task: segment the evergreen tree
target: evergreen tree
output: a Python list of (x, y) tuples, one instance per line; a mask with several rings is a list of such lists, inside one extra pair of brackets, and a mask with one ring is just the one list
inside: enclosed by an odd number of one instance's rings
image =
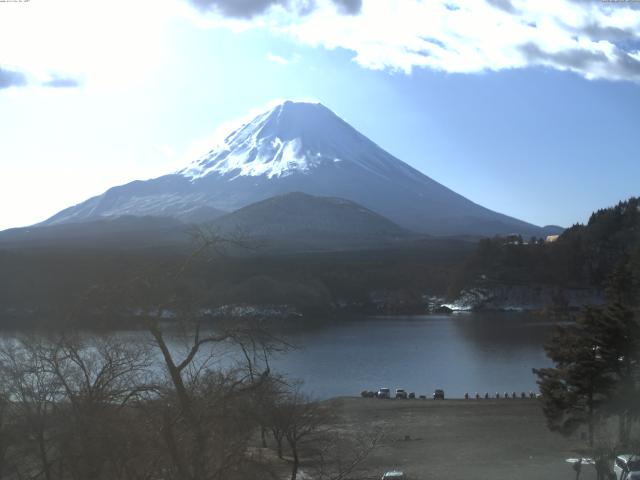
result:
[(619, 442), (627, 445), (633, 422), (640, 419), (640, 323), (630, 308), (618, 301), (612, 301), (604, 308), (588, 307), (574, 325), (559, 328), (545, 347), (546, 352), (555, 364), (555, 368), (535, 369), (542, 394), (543, 409), (551, 429), (568, 435), (582, 425), (587, 425), (589, 433), (589, 444), (593, 446), (594, 430), (598, 419), (604, 416), (615, 415), (619, 418)]
[(606, 321), (607, 334), (606, 342), (607, 348), (606, 353), (607, 361), (615, 377), (616, 383), (615, 390), (606, 406), (609, 413), (617, 415), (619, 423), (619, 442), (625, 446), (629, 443), (632, 424), (640, 418), (640, 323), (632, 310), (621, 302), (609, 303), (604, 313)]
[(545, 347), (547, 354), (556, 366), (552, 368), (534, 369), (542, 396), (543, 409), (550, 429), (565, 435), (570, 435), (583, 425), (587, 425), (589, 446), (593, 446), (595, 427), (601, 415), (601, 407), (610, 397), (615, 388), (616, 384), (608, 356), (608, 350), (603, 345), (606, 319), (600, 309), (590, 307), (585, 310), (575, 324), (559, 327)]
[(632, 423), (640, 418), (640, 319), (633, 310), (640, 302), (640, 292), (639, 283), (640, 271), (636, 253), (623, 260), (609, 277), (607, 284), (606, 293), (608, 301), (607, 307), (604, 313), (606, 317), (608, 332), (607, 342), (610, 346), (611, 351), (609, 360), (617, 380), (616, 391), (608, 406), (611, 413), (618, 416), (619, 424), (619, 442), (624, 445), (628, 444)]

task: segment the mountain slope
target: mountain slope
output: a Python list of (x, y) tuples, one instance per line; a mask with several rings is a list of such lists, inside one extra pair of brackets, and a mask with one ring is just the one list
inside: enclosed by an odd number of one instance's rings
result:
[(215, 220), (212, 224), (224, 230), (240, 229), (252, 235), (273, 236), (304, 234), (312, 234), (324, 232), (340, 235), (377, 236), (405, 236), (408, 232), (387, 219), (353, 202), (339, 198), (317, 197), (298, 192), (294, 192), (255, 203)]
[[(406, 245), (422, 238), (405, 230), (387, 219), (353, 202), (338, 198), (318, 197), (296, 192), (274, 197), (249, 205), (206, 224), (214, 230), (231, 238), (238, 238), (260, 246), (260, 252), (271, 252), (280, 250), (299, 251), (338, 250)], [(190, 231), (193, 226), (172, 218), (147, 216), (139, 217), (129, 215), (103, 218), (97, 220), (12, 229), (0, 233), (0, 248), (27, 247), (50, 247), (55, 246), (93, 248), (178, 247), (189, 248), (191, 239)]]
[(353, 202), (339, 198), (317, 197), (297, 192), (274, 197), (249, 205), (216, 220), (212, 225), (220, 231), (231, 234), (236, 233), (249, 238), (265, 240), (265, 247), (323, 250), (328, 249), (337, 249), (387, 246), (414, 239), (416, 236), (385, 218)]
[(21, 247), (85, 247), (94, 248), (171, 247), (181, 245), (186, 245), (189, 240), (188, 226), (180, 221), (172, 218), (154, 217), (147, 216), (141, 217), (128, 215), (124, 216), (100, 218), (78, 223), (43, 225), (34, 227), (18, 228), (11, 229), (0, 232), (0, 248)]
[(291, 192), (303, 192), (311, 195), (343, 198), (356, 202), (406, 228), (418, 232), (442, 235), (489, 235), (511, 233), (527, 235), (542, 235), (539, 227), (487, 209), (474, 203), (431, 179), (388, 153), (361, 134), (321, 104), (286, 102), (252, 119), (228, 135), (223, 143), (178, 172), (147, 181), (138, 181), (110, 189), (105, 193), (62, 211), (43, 223), (50, 224), (84, 221), (98, 217), (118, 215), (145, 215), (170, 216), (183, 220), (199, 209), (208, 208), (230, 212), (261, 200)]

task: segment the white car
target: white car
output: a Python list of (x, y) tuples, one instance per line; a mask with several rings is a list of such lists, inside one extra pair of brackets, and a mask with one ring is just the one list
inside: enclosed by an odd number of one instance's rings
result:
[(392, 398), (391, 397), (391, 393), (389, 388), (383, 387), (378, 390), (377, 395), (376, 393), (377, 398), (386, 399)]
[(390, 472), (387, 472), (382, 476), (382, 480), (408, 480), (408, 477), (401, 471), (388, 471)]
[(640, 480), (640, 455), (623, 454), (616, 457), (613, 468), (616, 480)]

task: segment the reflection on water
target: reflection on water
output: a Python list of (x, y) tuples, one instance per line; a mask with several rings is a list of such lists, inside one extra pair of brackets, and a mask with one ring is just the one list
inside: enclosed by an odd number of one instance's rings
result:
[(429, 394), (436, 388), (443, 388), (448, 397), (461, 397), (467, 392), (488, 393), (536, 390), (535, 377), (530, 369), (550, 365), (543, 349), (543, 344), (554, 325), (539, 318), (517, 313), (493, 313), (444, 316), (369, 317), (364, 319), (344, 321), (309, 330), (289, 333), (286, 339), (301, 348), (276, 359), (273, 364), (276, 369), (304, 380), (306, 391), (320, 398), (356, 394), (365, 389), (376, 389), (381, 386), (405, 388), (418, 394)]
[[(398, 388), (429, 395), (435, 388), (443, 388), (448, 398), (461, 398), (466, 391), (471, 394), (538, 390), (531, 368), (551, 365), (542, 347), (554, 324), (542, 318), (520, 313), (469, 314), (449, 315), (366, 317), (317, 324), (299, 323), (280, 328), (276, 335), (298, 348), (271, 359), (271, 369), (292, 378), (304, 380), (303, 390), (314, 397), (323, 398), (345, 395), (357, 395), (363, 390), (376, 390), (380, 387)], [(230, 368), (241, 358), (237, 349), (217, 344), (215, 348), (213, 367)], [(122, 331), (109, 334), (122, 341), (153, 349), (154, 344), (149, 333), (144, 331)], [(178, 360), (185, 357), (193, 340), (188, 334), (188, 342), (181, 341), (177, 332), (167, 329), (165, 337)], [(156, 349), (158, 372), (163, 368), (162, 357)], [(212, 351), (204, 348), (199, 357), (208, 358)], [(5, 340), (13, 336), (5, 334)]]

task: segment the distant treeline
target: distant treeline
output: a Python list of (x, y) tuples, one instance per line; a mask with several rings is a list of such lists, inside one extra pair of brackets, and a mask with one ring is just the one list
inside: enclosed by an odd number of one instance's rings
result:
[(536, 238), (525, 239), (515, 236), (484, 239), (479, 242), (477, 250), (464, 264), (456, 276), (449, 293), (453, 296), (464, 287), (479, 282), (495, 282), (513, 284), (544, 284), (562, 287), (606, 287), (607, 279), (618, 269), (620, 275), (626, 276), (629, 288), (640, 297), (640, 198), (631, 198), (612, 207), (599, 210), (593, 213), (586, 225), (577, 224), (569, 228), (554, 241)]
[[(473, 242), (448, 239), (433, 239), (402, 249), (301, 253), (288, 255), (264, 254), (257, 250), (245, 255), (219, 255), (201, 262), (192, 262), (179, 282), (173, 281), (165, 289), (163, 295), (172, 296), (177, 290), (190, 292), (194, 307), (213, 308), (227, 304), (290, 305), (306, 316), (326, 316), (339, 311), (365, 312), (424, 311), (424, 293), (444, 295), (458, 266), (476, 248)], [(46, 249), (14, 249), (0, 252), (0, 325), (5, 327), (55, 325), (71, 320), (84, 326), (111, 328), (132, 325), (131, 313), (151, 298), (130, 298), (123, 294), (127, 282), (138, 277), (160, 278), (166, 271), (175, 271), (190, 255), (183, 251), (164, 249), (119, 250), (50, 248)]]
[[(206, 261), (192, 262), (179, 281), (172, 281), (162, 288), (162, 296), (169, 297), (188, 291), (193, 309), (215, 309), (223, 305), (289, 306), (307, 317), (322, 317), (345, 312), (360, 313), (423, 313), (430, 295), (456, 297), (462, 289), (482, 283), (497, 283), (523, 285), (547, 285), (562, 288), (605, 287), (613, 271), (630, 289), (629, 294), (640, 299), (640, 199), (632, 198), (615, 206), (595, 212), (586, 225), (574, 225), (551, 243), (542, 238), (496, 237), (475, 242), (449, 238), (422, 240), (396, 248), (286, 254), (252, 250), (208, 257)], [(127, 292), (127, 282), (139, 278), (162, 278), (165, 272), (177, 270), (193, 252), (173, 248), (107, 249), (88, 246), (84, 248), (14, 248), (0, 251), (0, 327), (58, 325), (72, 323), (86, 327), (112, 327), (135, 326), (135, 310), (153, 301), (142, 294), (132, 297)]]

